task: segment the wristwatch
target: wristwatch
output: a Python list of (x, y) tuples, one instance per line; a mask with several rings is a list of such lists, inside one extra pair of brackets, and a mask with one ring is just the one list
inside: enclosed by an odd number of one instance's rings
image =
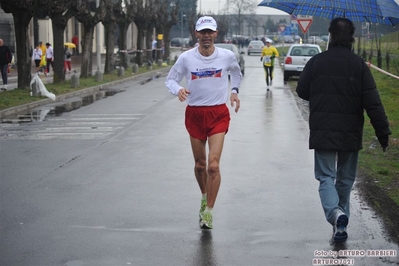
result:
[(235, 91), (236, 91), (237, 94), (239, 94), (239, 89), (236, 87), (234, 87), (230, 90)]

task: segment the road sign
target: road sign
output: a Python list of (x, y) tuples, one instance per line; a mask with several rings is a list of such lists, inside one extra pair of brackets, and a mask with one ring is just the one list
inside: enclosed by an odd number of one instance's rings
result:
[(286, 27), (285, 25), (279, 25), (278, 29), (280, 32), (284, 32)]
[(298, 24), (303, 32), (304, 33), (306, 33), (310, 26), (312, 22), (312, 19), (297, 19)]
[(284, 35), (292, 35), (292, 32), (291, 27), (287, 26), (286, 26), (284, 31), (283, 34)]

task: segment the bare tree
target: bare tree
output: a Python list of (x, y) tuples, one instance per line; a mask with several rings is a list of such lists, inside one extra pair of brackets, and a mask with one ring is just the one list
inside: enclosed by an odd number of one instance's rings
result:
[(226, 5), (228, 5), (229, 10), (230, 14), (236, 14), (232, 16), (235, 25), (237, 25), (237, 30), (236, 34), (241, 35), (242, 35), (242, 27), (244, 19), (245, 18), (244, 13), (247, 14), (255, 14), (255, 12), (254, 8), (257, 4), (252, 1), (254, 0), (229, 0)]
[(77, 0), (60, 0), (56, 1), (52, 0), (39, 0), (43, 10), (51, 19), (52, 23), (53, 32), (54, 40), (53, 38), (54, 60), (53, 64), (54, 66), (54, 74), (53, 83), (60, 83), (65, 80), (64, 61), (64, 43), (65, 41), (63, 37), (64, 35), (65, 29), (70, 18), (76, 14), (77, 10), (74, 8), (77, 4)]
[(227, 35), (228, 31), (228, 16), (226, 15), (220, 15), (215, 17), (217, 21), (218, 29), (218, 35), (216, 41), (216, 42), (220, 42), (220, 43), (224, 41)]
[[(105, 30), (105, 39), (106, 51), (105, 60), (104, 73), (107, 74), (112, 72), (114, 68), (114, 45), (115, 41), (114, 34), (116, 28), (116, 24), (117, 18), (122, 8), (121, 1), (119, 0), (104, 0), (104, 7), (107, 11), (103, 20), (101, 21), (104, 26)], [(128, 66), (124, 66), (125, 68)]]
[[(169, 47), (170, 39), (170, 32), (172, 27), (177, 24), (178, 10), (179, 10), (177, 5), (173, 5), (171, 0), (166, 0), (165, 2), (164, 0), (164, 4), (162, 7), (163, 10), (167, 10), (170, 12), (162, 12), (159, 17), (159, 21), (158, 25), (162, 25), (162, 28), (160, 27), (157, 28), (157, 33), (159, 29), (159, 32), (163, 34), (164, 50), (163, 59), (165, 60), (170, 57), (170, 45)], [(161, 50), (162, 46), (161, 42), (157, 42), (157, 47), (158, 49), (157, 54), (157, 58), (161, 58)]]
[[(116, 22), (119, 27), (119, 38), (118, 43), (119, 49), (123, 51), (127, 49), (127, 31), (129, 27), (129, 25), (133, 22), (134, 18), (137, 12), (136, 7), (138, 6), (132, 3), (136, 2), (132, 0), (120, 0), (121, 4), (114, 12), (118, 12), (117, 18)], [(125, 53), (120, 53), (121, 63), (123, 67), (127, 68), (127, 54)]]
[(196, 42), (195, 29), (195, 27), (197, 20), (201, 15), (202, 14), (197, 14), (197, 0), (187, 0), (183, 2), (182, 1), (181, 6), (182, 10), (185, 10), (186, 14), (188, 28), (193, 44)]
[(146, 31), (145, 30), (147, 27), (147, 18), (150, 12), (151, 12), (148, 7), (148, 4), (145, 4), (143, 0), (138, 0), (134, 2), (135, 6), (135, 10), (137, 11), (135, 18), (134, 16), (134, 21), (138, 29), (137, 40), (136, 62), (139, 66), (143, 65), (143, 53), (145, 48), (144, 47), (144, 40)]
[(100, 6), (98, 7), (93, 6), (94, 1), (90, 0), (78, 0), (81, 2), (76, 7), (78, 12), (75, 16), (77, 20), (81, 23), (83, 27), (82, 42), (82, 54), (81, 73), (81, 77), (88, 78), (86, 77), (92, 76), (92, 53), (93, 43), (94, 29), (96, 25), (104, 19), (106, 10), (104, 7), (104, 1), (100, 1)]
[(157, 26), (158, 22), (158, 14), (159, 12), (163, 12), (165, 11), (161, 10), (159, 5), (162, 4), (157, 0), (146, 0), (146, 4), (147, 16), (145, 25), (146, 25), (145, 31), (145, 35), (146, 57), (148, 62), (153, 61), (152, 56), (152, 39), (156, 37), (153, 35), (157, 33), (154, 33), (154, 28), (156, 27), (157, 28), (159, 33), (162, 31), (161, 26)]
[(16, 44), (16, 48), (17, 52), (16, 56), (17, 60), (18, 82), (18, 88), (23, 89), (27, 89), (30, 87), (31, 73), (31, 60), (29, 54), (29, 48), (30, 38), (28, 32), (28, 27), (31, 20), (34, 14), (34, 11), (39, 5), (38, 1), (11, 0), (0, 0), (0, 7), (7, 13), (11, 13), (13, 16), (15, 28)]

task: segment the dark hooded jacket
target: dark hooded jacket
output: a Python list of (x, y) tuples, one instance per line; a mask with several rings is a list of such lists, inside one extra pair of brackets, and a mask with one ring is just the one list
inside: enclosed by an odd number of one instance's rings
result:
[(366, 110), (368, 116), (374, 128), (377, 138), (391, 134), (388, 121), (378, 93), (374, 79), (367, 65), (363, 59), (351, 52), (350, 48), (339, 46), (333, 46), (326, 51), (314, 56), (309, 60), (300, 76), (296, 90), (299, 97), (309, 101), (310, 114), (309, 119), (310, 134), (309, 141), (309, 148), (336, 151), (357, 151), (362, 149), (362, 138), (364, 122), (364, 110)]
[(0, 65), (2, 66), (7, 65), (12, 62), (12, 54), (8, 46), (4, 45), (2, 46), (0, 46)]

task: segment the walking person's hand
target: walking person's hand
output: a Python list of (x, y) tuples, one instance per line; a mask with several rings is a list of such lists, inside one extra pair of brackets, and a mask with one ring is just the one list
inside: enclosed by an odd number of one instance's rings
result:
[(240, 99), (239, 99), (237, 94), (235, 93), (231, 93), (230, 102), (231, 100), (231, 106), (234, 107), (234, 102), (235, 104), (235, 112), (237, 113), (240, 107)]
[(378, 140), (381, 145), (381, 146), (383, 150), (383, 152), (385, 152), (388, 146), (389, 136), (387, 135), (379, 137), (378, 136)]
[(178, 97), (181, 102), (185, 101), (190, 93), (190, 91), (189, 90), (185, 88), (181, 88), (178, 93)]

